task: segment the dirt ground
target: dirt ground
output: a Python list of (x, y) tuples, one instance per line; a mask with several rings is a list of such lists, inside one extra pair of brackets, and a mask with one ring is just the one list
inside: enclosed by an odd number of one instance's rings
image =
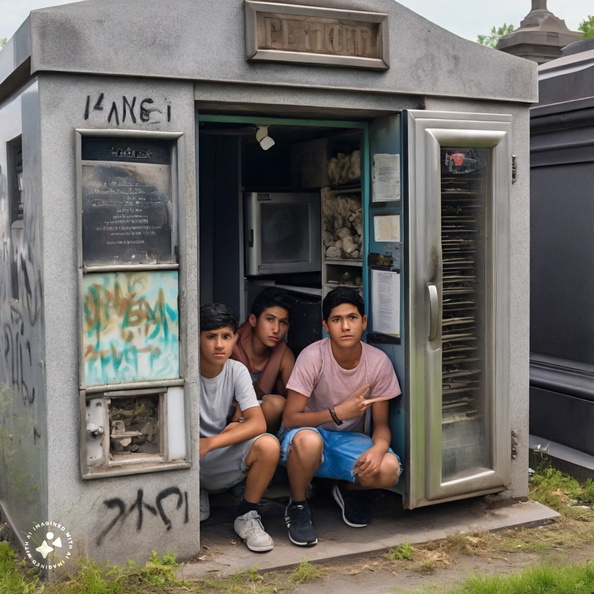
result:
[[(321, 541), (317, 548), (298, 550), (288, 542), (283, 518), (286, 502), (284, 497), (273, 498), (261, 511), (264, 524), (276, 543), (277, 565), (246, 551), (244, 545), (235, 538), (232, 527), (231, 499), (220, 496), (211, 499), (211, 518), (202, 524), (201, 535), (203, 550), (199, 562), (193, 564), (194, 574), (189, 570), (180, 571), (180, 579), (220, 578), (242, 568), (252, 567), (262, 575), (261, 589), (245, 590), (256, 592), (283, 591), (332, 594), (364, 591), (369, 594), (399, 592), (441, 592), (462, 582), (470, 575), (502, 575), (518, 572), (543, 560), (565, 562), (591, 558), (594, 554), (594, 517), (586, 516), (581, 520), (547, 516), (537, 528), (529, 521), (530, 527), (507, 528), (492, 532), (485, 518), (497, 518), (499, 526), (505, 526), (496, 498), (484, 497), (472, 501), (454, 502), (411, 512), (404, 512), (398, 495), (386, 492), (372, 504), (374, 519), (371, 527), (361, 532), (344, 526), (335, 502), (327, 489), (318, 488), (311, 500), (312, 512)], [(292, 576), (296, 564), (306, 558), (318, 574), (310, 583), (294, 582)], [(419, 540), (420, 536), (431, 534), (451, 535), (446, 540)], [(385, 549), (368, 547), (371, 541), (384, 543)], [(328, 546), (323, 552), (317, 550), (322, 546)], [(286, 567), (282, 571), (272, 567)]]
[[(412, 547), (412, 558), (393, 560), (388, 552), (363, 558), (351, 558), (324, 565), (314, 565), (322, 574), (310, 583), (298, 584), (294, 591), (300, 594), (343, 594), (364, 592), (368, 594), (415, 593), (432, 593), (443, 592), (460, 585), (470, 576), (500, 576), (514, 574), (539, 564), (560, 564), (585, 563), (594, 560), (594, 526), (591, 522), (578, 519), (571, 520), (562, 517), (544, 526), (505, 530), (495, 533), (458, 535), (445, 541)], [(290, 577), (288, 571), (265, 577), (280, 585)]]
[[(462, 584), (470, 575), (491, 576), (518, 573), (532, 566), (543, 563), (552, 564), (584, 563), (594, 561), (594, 523), (590, 517), (568, 518), (562, 516), (541, 526), (470, 534), (458, 534), (443, 541), (405, 547), (400, 551), (408, 558), (400, 559), (393, 550), (360, 557), (341, 558), (335, 562), (309, 565), (309, 571), (313, 573), (309, 582), (305, 583), (294, 579), (299, 570), (260, 572), (252, 582), (247, 576), (241, 585), (227, 589), (216, 583), (210, 590), (206, 584), (196, 584), (197, 590), (190, 584), (168, 587), (166, 592), (220, 592), (292, 592), (300, 594), (348, 594), (352, 593), (379, 594), (415, 593), (420, 594), (443, 593)], [(0, 524), (0, 537), (7, 538), (7, 527)]]
[[(590, 507), (576, 507), (567, 513), (538, 526), (503, 529), (495, 532), (457, 533), (443, 540), (412, 545), (405, 543), (394, 549), (359, 556), (341, 557), (332, 562), (313, 562), (308, 564), (301, 575), (295, 569), (260, 571), (249, 572), (238, 581), (233, 577), (235, 586), (230, 589), (221, 587), (226, 578), (215, 579), (211, 588), (204, 580), (160, 589), (149, 588), (145, 591), (190, 592), (295, 592), (299, 594), (346, 594), (353, 593), (376, 594), (419, 593), (424, 594), (443, 593), (460, 585), (470, 576), (500, 576), (518, 573), (532, 566), (594, 562), (594, 515)], [(8, 527), (0, 523), (0, 540), (9, 540)], [(572, 508), (569, 500), (558, 488), (556, 492)]]

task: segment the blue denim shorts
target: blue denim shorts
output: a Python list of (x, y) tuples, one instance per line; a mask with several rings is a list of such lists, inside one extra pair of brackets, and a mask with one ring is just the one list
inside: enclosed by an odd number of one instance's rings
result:
[[(314, 476), (318, 477), (355, 482), (357, 477), (353, 473), (354, 465), (361, 454), (369, 449), (374, 445), (372, 439), (367, 435), (356, 432), (348, 432), (330, 431), (322, 428), (310, 427), (297, 427), (284, 432), (281, 438), (281, 451), (280, 464), (286, 466), (290, 448), (296, 433), (302, 430), (309, 430), (317, 432), (322, 439), (323, 443), (322, 461)], [(397, 457), (400, 466), (399, 477), (402, 472), (402, 465), (399, 458), (391, 448), (387, 451)]]

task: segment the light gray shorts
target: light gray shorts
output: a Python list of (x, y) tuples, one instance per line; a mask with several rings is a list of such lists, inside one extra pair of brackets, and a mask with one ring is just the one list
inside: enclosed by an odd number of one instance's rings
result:
[(205, 489), (209, 492), (215, 493), (227, 490), (244, 480), (249, 469), (245, 464), (245, 460), (252, 446), (257, 439), (263, 435), (272, 435), (265, 433), (243, 442), (229, 446), (213, 450), (200, 459), (200, 476), (201, 488)]

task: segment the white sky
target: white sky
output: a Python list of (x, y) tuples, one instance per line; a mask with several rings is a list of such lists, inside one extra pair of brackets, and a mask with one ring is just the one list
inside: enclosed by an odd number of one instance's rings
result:
[[(476, 41), (478, 34), (489, 34), (493, 26), (499, 26), (505, 23), (518, 27), (522, 19), (531, 11), (532, 0), (401, 0), (400, 3), (444, 28), (450, 30), (458, 35)], [(0, 0), (0, 39), (11, 37), (33, 9), (70, 3), (62, 0)], [(594, 3), (590, 0), (548, 0), (546, 7), (558, 17), (564, 19), (570, 30), (577, 30), (578, 24), (594, 12)]]

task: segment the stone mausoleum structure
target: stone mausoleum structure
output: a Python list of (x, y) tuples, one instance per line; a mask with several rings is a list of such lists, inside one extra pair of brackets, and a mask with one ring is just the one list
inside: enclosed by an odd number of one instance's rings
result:
[[(528, 494), (529, 230), (529, 108), (537, 99), (536, 64), (457, 37), (391, 0), (311, 0), (307, 3), (241, 0), (92, 0), (33, 11), (0, 54), (0, 509), (20, 543), (37, 565), (56, 568), (81, 555), (122, 564), (174, 551), (180, 560), (194, 558), (200, 551), (199, 364), (199, 305), (211, 300), (229, 303), (244, 320), (253, 294), (270, 283), (285, 287), (308, 314), (287, 337), (294, 346), (299, 329), (312, 340), (320, 328), (320, 301), (329, 289), (342, 283), (361, 290), (369, 310), (366, 340), (386, 352), (392, 361), (404, 393), (390, 404), (391, 443), (407, 469), (396, 488), (406, 510), (487, 494), (509, 503)], [(247, 214), (279, 195), (308, 195), (315, 206), (302, 218), (278, 211), (259, 228), (249, 227)], [(334, 204), (332, 230), (313, 225), (327, 199)], [(333, 237), (333, 258), (321, 239), (343, 227), (349, 235), (349, 246)], [(246, 267), (250, 248), (268, 241), (251, 271)], [(347, 160), (353, 167), (334, 176), (329, 165)], [(308, 269), (293, 269), (300, 249)], [(304, 212), (304, 202), (294, 200), (290, 212)], [(270, 274), (269, 259), (281, 265)]]

